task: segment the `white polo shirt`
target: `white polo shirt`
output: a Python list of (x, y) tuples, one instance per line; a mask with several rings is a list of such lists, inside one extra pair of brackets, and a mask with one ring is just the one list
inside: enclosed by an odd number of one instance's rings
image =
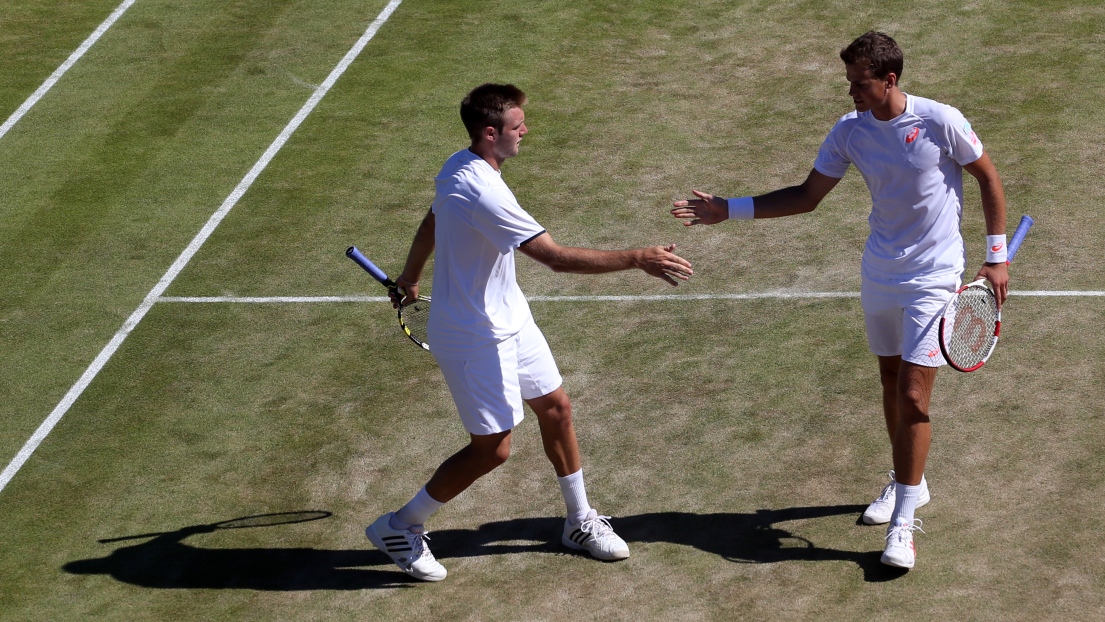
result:
[(470, 359), (492, 352), (499, 343), (517, 334), (531, 317), (529, 306), (516, 281), (514, 249), (546, 231), (519, 204), (497, 170), (480, 157), (466, 149), (454, 154), (447, 160), (436, 178), (436, 195), (431, 208), (435, 216), (435, 257), (431, 308), (427, 336), (435, 357), (447, 359)]
[(948, 105), (906, 94), (906, 112), (889, 121), (880, 121), (869, 112), (849, 112), (838, 121), (821, 146), (813, 168), (834, 179), (843, 177), (850, 164), (854, 164), (866, 182), (872, 198), (872, 209), (869, 219), (870, 231), (863, 257), (864, 275), (877, 280), (900, 281), (910, 277), (947, 272), (959, 274), (964, 268), (964, 246), (960, 228), (962, 213), (962, 167), (982, 157), (983, 146), (960, 111)]

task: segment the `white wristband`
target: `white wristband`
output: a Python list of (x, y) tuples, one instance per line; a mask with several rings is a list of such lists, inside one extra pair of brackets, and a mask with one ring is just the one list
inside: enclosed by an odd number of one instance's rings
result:
[(727, 203), (729, 212), (729, 219), (749, 220), (754, 218), (754, 202), (751, 196), (727, 199)]
[(1006, 263), (1007, 259), (1007, 254), (1006, 235), (987, 235), (986, 240), (987, 246), (986, 263)]

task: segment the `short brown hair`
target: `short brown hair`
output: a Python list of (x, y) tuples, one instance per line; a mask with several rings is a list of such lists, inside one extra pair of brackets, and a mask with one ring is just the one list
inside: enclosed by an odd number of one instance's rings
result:
[(903, 68), (903, 55), (902, 51), (894, 39), (884, 33), (873, 31), (869, 31), (856, 39), (849, 45), (841, 50), (840, 56), (846, 65), (859, 65), (868, 68), (874, 77), (884, 80), (889, 73), (894, 73), (901, 79)]
[(474, 145), (479, 139), (485, 127), (493, 127), (500, 132), (503, 128), (505, 112), (513, 108), (520, 108), (527, 100), (525, 93), (513, 85), (486, 83), (471, 90), (461, 103), (461, 118)]

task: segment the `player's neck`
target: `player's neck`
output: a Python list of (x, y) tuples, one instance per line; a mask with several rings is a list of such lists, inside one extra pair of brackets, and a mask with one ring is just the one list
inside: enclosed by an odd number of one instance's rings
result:
[(871, 108), (871, 112), (874, 117), (881, 121), (889, 121), (899, 116), (905, 112), (907, 105), (907, 98), (905, 94), (895, 86), (889, 93), (884, 103), (880, 106)]
[(496, 153), (493, 145), (483, 142), (468, 147), (470, 151), (483, 159), (496, 171), (500, 171), (503, 160)]

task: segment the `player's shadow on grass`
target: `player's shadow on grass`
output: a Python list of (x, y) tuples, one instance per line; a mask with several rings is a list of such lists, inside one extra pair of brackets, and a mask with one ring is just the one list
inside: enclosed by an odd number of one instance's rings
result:
[[(796, 507), (778, 510), (758, 510), (754, 513), (695, 514), (672, 512), (628, 517), (617, 521), (616, 530), (625, 540), (636, 542), (668, 542), (690, 546), (722, 557), (733, 562), (762, 564), (795, 561), (844, 561), (856, 564), (863, 571), (866, 582), (877, 582), (895, 579), (905, 574), (905, 570), (890, 567), (881, 563), (882, 547), (874, 551), (852, 551), (822, 547), (779, 526), (783, 523), (812, 520), (826, 517), (861, 513), (867, 505), (837, 505), (831, 506)], [(880, 537), (884, 528), (874, 527)]]
[[(867, 505), (837, 505), (832, 506), (799, 507), (777, 510), (759, 510), (754, 513), (727, 513), (703, 514), (668, 512), (616, 517), (610, 520), (618, 534), (629, 544), (648, 542), (664, 542), (693, 547), (736, 563), (775, 563), (791, 561), (846, 561), (858, 565), (868, 583), (900, 578), (906, 571), (884, 565), (880, 561), (882, 550), (859, 552), (821, 547), (778, 526), (782, 523), (861, 513)], [(474, 534), (468, 530), (434, 531), (433, 551), (439, 559), (528, 552), (564, 553), (566, 549), (558, 542), (563, 519), (528, 518), (483, 524)], [(875, 527), (880, 537), (883, 528)], [(522, 544), (533, 540), (540, 544)]]
[[(347, 550), (330, 550), (307, 548), (208, 548), (184, 543), (187, 538), (230, 528), (225, 524), (256, 518), (248, 517), (207, 525), (194, 525), (170, 532), (119, 537), (99, 541), (105, 543), (138, 540), (142, 542), (117, 548), (105, 557), (79, 560), (65, 564), (62, 570), (75, 574), (104, 574), (122, 582), (144, 587), (167, 589), (245, 589), (273, 591), (320, 590), (353, 590), (411, 586), (417, 582), (396, 569), (387, 555), (373, 549), (366, 539), (364, 548)], [(242, 524), (241, 527), (263, 527), (273, 532), (273, 540), (280, 538), (280, 525), (329, 517), (331, 513), (312, 511), (262, 516), (312, 515), (311, 518), (266, 524)], [(388, 570), (364, 568), (375, 566)]]
[[(141, 539), (141, 543), (121, 546), (104, 557), (70, 561), (62, 569), (73, 574), (101, 574), (137, 586), (164, 589), (246, 589), (270, 591), (345, 590), (410, 587), (419, 582), (396, 569), (387, 555), (372, 548), (365, 539), (363, 548), (336, 550), (305, 548), (208, 548), (184, 543), (190, 537), (240, 527), (278, 528), (282, 524), (330, 517), (329, 512), (300, 512), (261, 516), (314, 515), (308, 519), (253, 525), (254, 517), (187, 527), (170, 532), (137, 535), (101, 540), (103, 544)], [(628, 543), (663, 542), (689, 546), (737, 563), (774, 563), (790, 561), (849, 561), (863, 569), (866, 581), (883, 581), (899, 577), (905, 572), (880, 564), (881, 551), (859, 552), (824, 548), (781, 528), (777, 524), (862, 512), (863, 505), (842, 505), (737, 513), (698, 514), (671, 512), (645, 514), (612, 519), (615, 529)], [(564, 519), (552, 518), (523, 518), (484, 524), (474, 530), (460, 529), (433, 531), (433, 551), (439, 559), (530, 553), (569, 554), (559, 541)]]

